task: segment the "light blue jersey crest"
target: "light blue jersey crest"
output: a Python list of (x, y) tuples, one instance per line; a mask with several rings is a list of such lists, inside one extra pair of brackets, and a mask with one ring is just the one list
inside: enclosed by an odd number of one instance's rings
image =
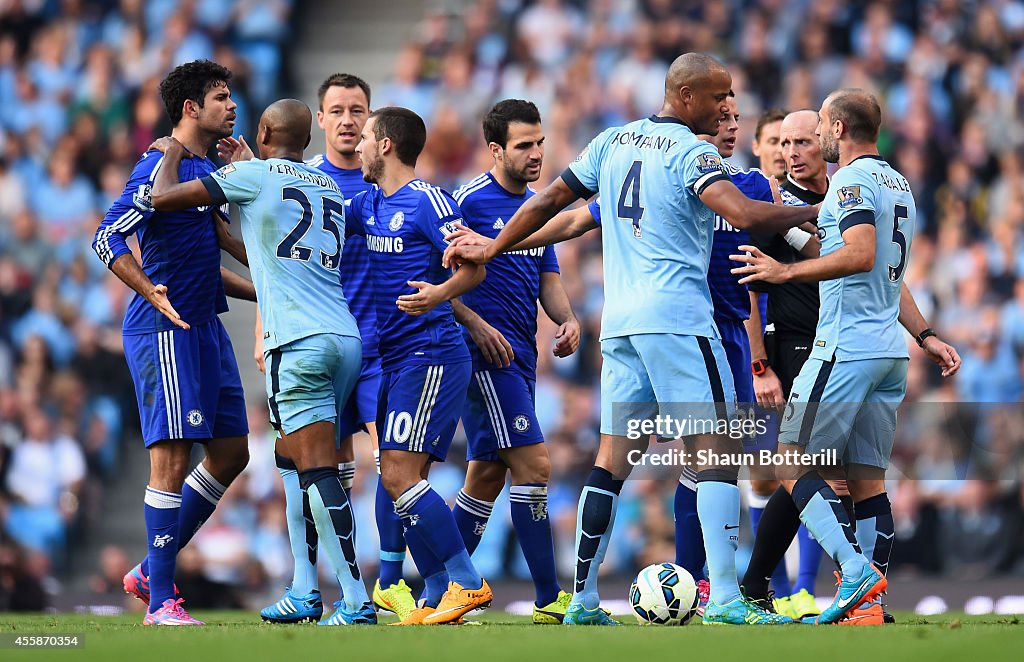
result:
[(699, 194), (713, 182), (729, 179), (715, 146), (698, 139), (691, 130), (676, 118), (654, 116), (607, 130), (597, 136), (561, 176), (580, 197), (589, 198), (600, 192), (606, 294), (600, 339), (639, 334), (666, 333), (719, 338), (712, 316), (713, 308), (707, 278), (714, 226), (714, 213), (700, 201)]
[(255, 159), (229, 164), (202, 180), (216, 200), (234, 202), (240, 207), (242, 236), (245, 244), (264, 328), (264, 346), (267, 351), (301, 338), (323, 333), (359, 338), (360, 334), (339, 282), (339, 267), (345, 236), (345, 214), (344, 199), (333, 179), (318, 169), (300, 162), (274, 158), (266, 160)]
[(898, 321), (900, 294), (916, 223), (916, 206), (907, 180), (879, 156), (862, 156), (837, 171), (830, 183), (818, 220), (822, 256), (829, 254), (843, 246), (842, 232), (858, 224), (871, 223), (876, 228), (876, 244), (874, 265), (871, 271), (819, 282), (820, 312), (815, 341), (811, 356), (827, 361), (834, 357), (839, 361), (875, 358), (909, 358), (903, 330)]

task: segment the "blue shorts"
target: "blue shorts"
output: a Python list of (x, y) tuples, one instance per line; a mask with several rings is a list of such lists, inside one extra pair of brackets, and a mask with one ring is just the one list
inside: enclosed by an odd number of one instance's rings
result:
[(377, 424), (381, 450), (397, 450), (427, 453), (439, 462), (445, 460), (459, 421), (472, 372), (471, 360), (451, 364), (411, 366), (382, 374), (378, 398)]
[(358, 381), (343, 411), (338, 427), (339, 438), (343, 439), (361, 431), (367, 431), (366, 423), (374, 422), (376, 418), (377, 400), (382, 376), (381, 361), (379, 357), (364, 357)]
[(735, 393), (732, 376), (722, 345), (719, 339), (675, 334), (640, 334), (605, 339), (600, 343), (603, 360), (601, 379), (601, 434), (624, 436), (629, 432), (630, 421), (651, 419), (660, 414), (678, 419), (690, 418), (708, 421), (732, 419), (735, 409)]
[(894, 442), (897, 410), (905, 395), (909, 360), (890, 358), (868, 359), (836, 362), (809, 357), (795, 381), (783, 415), (779, 438), (780, 443), (804, 446), (807, 453), (814, 454), (833, 449), (837, 450), (837, 459), (844, 464), (861, 464), (887, 469)]
[(321, 333), (296, 340), (265, 352), (266, 384), (271, 424), (287, 436), (313, 423), (324, 421), (336, 423), (357, 382), (361, 363), (362, 346), (359, 338), (328, 333)]
[(716, 317), (715, 321), (722, 337), (721, 340), (733, 378), (737, 403), (744, 407), (756, 401), (753, 384), (751, 365), (751, 355), (749, 341), (743, 322), (736, 320)]
[(158, 441), (170, 439), (202, 440), (246, 436), (248, 432), (247, 416), (244, 396), (234, 352), (227, 333), (219, 319), (215, 318), (208, 323), (194, 326), (189, 330), (175, 329), (147, 334), (124, 336), (124, 352), (134, 383), (139, 409), (143, 440), (147, 447)]
[(467, 437), (467, 460), (500, 461), (498, 450), (542, 443), (544, 439), (535, 411), (535, 381), (526, 379), (521, 373), (508, 369), (496, 369), (474, 372), (463, 411), (462, 418)]

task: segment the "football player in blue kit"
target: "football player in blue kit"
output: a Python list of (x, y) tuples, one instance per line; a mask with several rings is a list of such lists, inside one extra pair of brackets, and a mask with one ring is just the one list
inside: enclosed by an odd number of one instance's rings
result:
[[(490, 263), (485, 281), (453, 303), (457, 320), (463, 325), (473, 361), (473, 375), (462, 417), (468, 440), (469, 470), (452, 512), (471, 555), (481, 539), (495, 502), (511, 472), (510, 502), (513, 525), (535, 585), (534, 624), (561, 624), (571, 595), (559, 588), (547, 503), (550, 462), (535, 410), (537, 302), (558, 326), (554, 356), (568, 356), (579, 346), (580, 329), (562, 284), (554, 246), (507, 252)], [(483, 132), (495, 165), (454, 192), (466, 226), (487, 237), (495, 237), (515, 211), (535, 193), (528, 185), (539, 178), (543, 160), (545, 138), (538, 109), (529, 101), (511, 99), (498, 102), (483, 119)]]
[[(164, 160), (161, 152), (152, 148), (141, 155), (122, 194), (100, 222), (92, 248), (111, 271), (136, 292), (126, 311), (123, 327), (125, 356), (135, 385), (144, 442), (150, 454), (150, 474), (145, 496), (145, 517), (149, 554), (124, 577), (124, 589), (148, 605), (144, 625), (202, 625), (185, 611), (173, 583), (177, 553), (211, 515), (223, 493), (248, 462), (246, 410), (242, 386), (231, 343), (218, 315), (228, 310), (225, 295), (255, 300), (253, 284), (221, 267), (211, 205), (203, 204), (172, 212), (154, 210), (151, 188)], [(201, 178), (217, 168), (205, 155), (218, 140), (232, 134), (236, 106), (229, 92), (230, 70), (204, 59), (176, 67), (160, 84), (160, 94), (173, 126), (172, 134), (194, 157), (182, 162), (180, 176), (184, 180)], [(189, 473), (192, 443), (204, 443), (206, 459)], [(137, 233), (142, 259), (141, 266), (125, 241)]]
[(381, 480), (403, 522), (409, 549), (427, 585), (420, 605), (401, 623), (429, 625), (460, 622), (464, 613), (491, 603), (492, 591), (473, 565), (449, 507), (427, 480), (431, 461), (444, 461), (455, 432), (472, 374), (471, 357), (449, 302), (482, 282), (486, 272), (480, 266), (459, 267), (452, 275), (440, 263), (447, 237), (462, 219), (459, 207), (449, 194), (417, 178), (414, 167), (427, 138), (423, 120), (409, 109), (390, 107), (373, 111), (364, 126), (358, 148), (365, 178), (377, 186), (354, 197), (347, 208), (347, 232), (364, 235), (370, 257), (383, 376), (378, 397), (377, 426), (380, 437)]

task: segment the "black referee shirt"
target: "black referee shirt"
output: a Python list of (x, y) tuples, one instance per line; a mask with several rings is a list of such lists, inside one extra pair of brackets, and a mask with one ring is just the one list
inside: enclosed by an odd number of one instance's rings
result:
[[(747, 285), (751, 291), (762, 292), (768, 294), (767, 323), (773, 324), (776, 333), (793, 334), (813, 338), (815, 335), (819, 311), (818, 283), (801, 281), (782, 284), (772, 284), (761, 282), (754, 282)], [(791, 263), (807, 259), (786, 242), (782, 234), (765, 234), (751, 233), (751, 243), (778, 262)], [(786, 181), (781, 184), (782, 188), (810, 206), (823, 202), (825, 195), (809, 191), (787, 176)]]

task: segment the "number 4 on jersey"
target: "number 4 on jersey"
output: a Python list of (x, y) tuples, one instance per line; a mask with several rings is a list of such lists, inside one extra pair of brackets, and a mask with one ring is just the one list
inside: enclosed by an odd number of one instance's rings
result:
[(632, 220), (634, 237), (641, 237), (642, 233), (640, 223), (645, 211), (640, 202), (640, 194), (642, 161), (636, 159), (631, 166), (621, 188), (617, 203), (617, 215), (621, 220)]

